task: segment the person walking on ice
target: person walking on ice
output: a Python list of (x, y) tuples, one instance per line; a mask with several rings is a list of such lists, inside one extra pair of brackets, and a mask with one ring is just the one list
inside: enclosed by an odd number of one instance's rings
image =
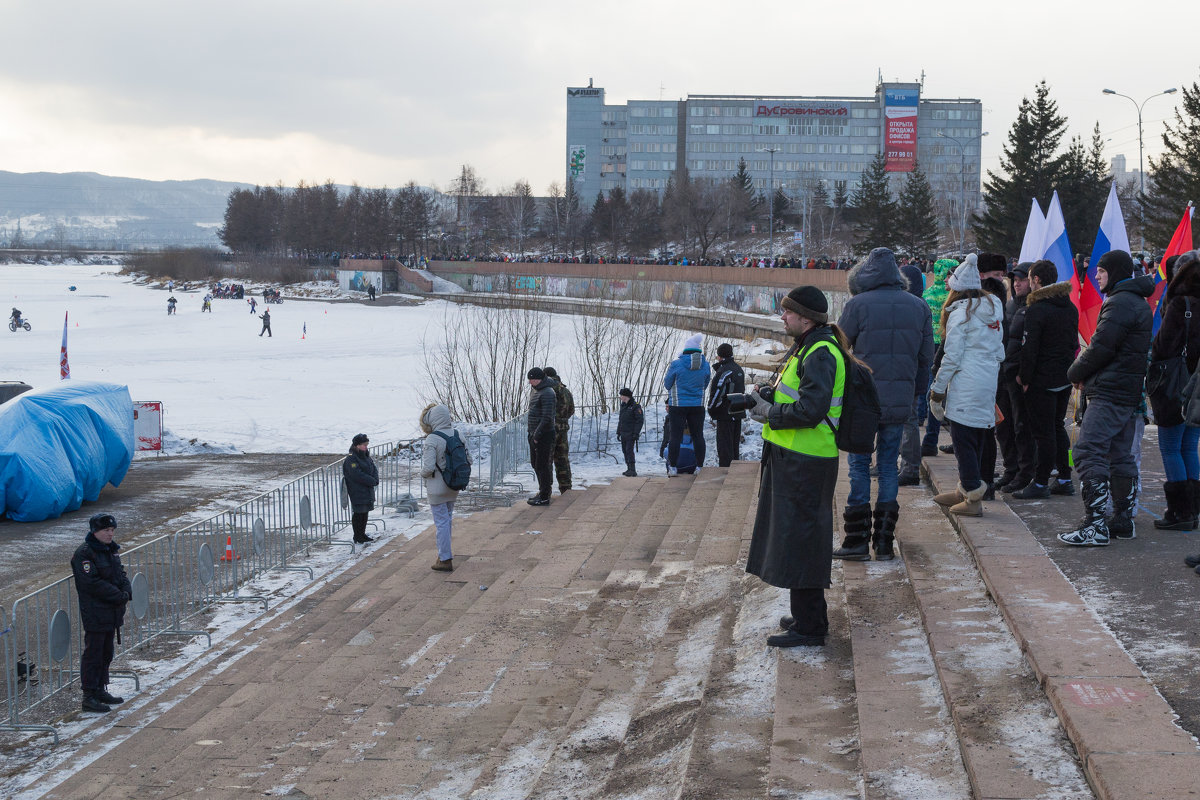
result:
[(264, 314), (259, 316), (263, 323), (262, 330), (259, 335), (261, 337), (264, 333), (268, 335), (269, 338), (273, 338), (271, 331), (271, 326), (270, 313), (269, 309), (264, 309)]

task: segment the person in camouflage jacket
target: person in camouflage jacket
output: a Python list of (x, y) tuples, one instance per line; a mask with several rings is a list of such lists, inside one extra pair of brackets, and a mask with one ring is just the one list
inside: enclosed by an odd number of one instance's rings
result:
[(553, 379), (552, 385), (556, 396), (555, 446), (553, 454), (553, 459), (558, 486), (561, 494), (572, 489), (572, 477), (569, 456), (569, 443), (568, 438), (570, 417), (574, 415), (575, 409), (572, 394), (562, 381), (553, 367), (545, 367), (544, 371), (547, 377)]

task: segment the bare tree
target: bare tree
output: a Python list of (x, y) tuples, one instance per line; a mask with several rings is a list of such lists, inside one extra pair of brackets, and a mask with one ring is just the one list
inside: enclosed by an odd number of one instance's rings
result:
[(450, 182), (450, 193), (455, 197), (455, 221), (459, 233), (464, 236), (469, 246), (473, 244), (477, 235), (476, 224), (476, 215), (478, 199), (483, 192), (483, 183), (472, 166), (464, 163), (461, 168), (459, 175)]
[(530, 185), (527, 181), (519, 180), (499, 199), (499, 211), (504, 227), (515, 243), (515, 249), (523, 256), (525, 252), (525, 241), (534, 231), (536, 224), (536, 205)]
[(681, 238), (694, 240), (701, 259), (706, 258), (709, 248), (722, 236), (728, 234), (730, 218), (729, 206), (733, 199), (733, 189), (730, 181), (706, 178), (692, 179), (685, 170), (679, 170), (681, 176), (664, 194), (664, 212), (676, 232)]
[(550, 346), (550, 316), (542, 312), (514, 307), (498, 308), (447, 305), (441, 327), (443, 337), (438, 341), (422, 335), (423, 371), (428, 383), (425, 399), (445, 402), (455, 417), (468, 422), (500, 422), (523, 413), (527, 408), (528, 386), (524, 377), (530, 367), (547, 363)]

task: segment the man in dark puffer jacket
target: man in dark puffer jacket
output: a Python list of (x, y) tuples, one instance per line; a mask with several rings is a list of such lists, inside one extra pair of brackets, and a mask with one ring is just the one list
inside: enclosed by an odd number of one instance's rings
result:
[(874, 541), (876, 560), (891, 560), (894, 556), (892, 544), (899, 511), (897, 462), (904, 425), (910, 418), (917, 393), (924, 390), (933, 356), (932, 320), (929, 305), (908, 291), (908, 284), (901, 274), (891, 249), (874, 248), (863, 265), (852, 272), (848, 279), (853, 296), (846, 304), (838, 320), (856, 356), (870, 366), (878, 393), (882, 414), (877, 432), (875, 457), (879, 478), (872, 528), (870, 455), (852, 454), (848, 456), (850, 487), (843, 515), (845, 538), (833, 557), (851, 560), (870, 560), (869, 543)]
[(552, 379), (548, 379), (541, 368), (533, 367), (526, 375), (532, 389), (527, 418), (527, 426), (531, 463), (538, 480), (539, 492), (527, 501), (530, 505), (549, 505), (553, 486), (551, 462), (555, 444), (556, 400)]
[[(1134, 277), (1134, 263), (1128, 252), (1112, 250), (1101, 257), (1096, 267), (1100, 289), (1107, 292), (1090, 344), (1068, 369), (1067, 378), (1084, 392), (1087, 404), (1074, 451), (1086, 514), (1079, 528), (1057, 536), (1065, 544), (1081, 546), (1107, 546), (1110, 534), (1116, 538), (1135, 538), (1132, 511), (1136, 498), (1137, 468), (1132, 452), (1137, 408), (1141, 401), (1152, 336), (1152, 316), (1147, 300), (1154, 288), (1151, 276)], [(1111, 493), (1113, 518), (1105, 520), (1105, 508)]]
[[(1071, 389), (1067, 373), (1078, 349), (1078, 311), (1070, 299), (1070, 283), (1057, 281), (1057, 268), (1051, 261), (1041, 260), (1032, 265), (1029, 273), (1031, 290), (1027, 300), (1016, 382), (1024, 393), (1030, 428), (1036, 447), (1036, 469), (1033, 483), (1013, 495), (1018, 499), (1043, 498), (1053, 495), (1074, 495), (1069, 454), (1070, 443), (1064, 425)], [(1058, 468), (1058, 479), (1051, 485), (1051, 471)]]

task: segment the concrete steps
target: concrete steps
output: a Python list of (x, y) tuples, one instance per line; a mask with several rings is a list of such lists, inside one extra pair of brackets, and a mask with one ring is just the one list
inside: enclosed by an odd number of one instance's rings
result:
[[(835, 564), (828, 598), (831, 630), (826, 647), (775, 651), (764, 644), (788, 609), (787, 593), (743, 573), (757, 500), (758, 463), (739, 463), (693, 476), (616, 479), (612, 485), (567, 493), (545, 509), (520, 505), (455, 520), (455, 572), (433, 573), (433, 530), (379, 549), (295, 607), (242, 634), (222, 657), (154, 700), (122, 714), (116, 731), (125, 740), (53, 789), (46, 797), (166, 797), (202, 789), (207, 797), (280, 795), (329, 798), (756, 798), (1083, 798), (1091, 796), (1053, 712), (950, 524), (920, 486), (903, 490), (897, 561)], [(1016, 718), (1030, 721), (1029, 730), (1012, 730)], [(844, 477), (836, 504), (840, 514), (846, 488)]]

